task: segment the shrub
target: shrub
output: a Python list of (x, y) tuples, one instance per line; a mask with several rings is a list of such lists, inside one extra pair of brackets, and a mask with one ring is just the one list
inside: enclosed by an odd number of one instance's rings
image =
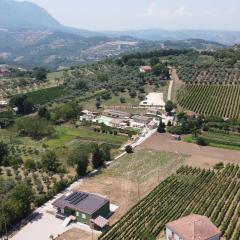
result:
[(209, 144), (208, 140), (202, 137), (198, 137), (196, 143), (201, 146), (208, 146)]
[(129, 154), (133, 153), (133, 149), (131, 145), (127, 145), (125, 148), (125, 151)]
[(216, 170), (220, 170), (224, 168), (224, 163), (220, 162), (216, 164), (215, 164), (213, 168)]

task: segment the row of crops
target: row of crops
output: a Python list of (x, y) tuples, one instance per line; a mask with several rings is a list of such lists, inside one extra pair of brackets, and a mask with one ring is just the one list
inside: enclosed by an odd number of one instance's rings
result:
[(215, 116), (233, 118), (237, 119), (240, 118), (240, 85), (194, 85), (188, 84), (182, 88), (179, 92), (177, 97), (179, 105), (185, 109), (189, 110), (208, 116), (212, 115)]
[(210, 144), (219, 144), (227, 146), (235, 147), (240, 149), (240, 135), (232, 134), (228, 134), (213, 132), (209, 132), (209, 131), (207, 132), (203, 132), (202, 135), (205, 139), (207, 139)]
[(238, 84), (240, 81), (240, 73), (239, 69), (233, 68), (218, 68), (214, 67), (201, 69), (201, 68), (192, 67), (186, 66), (187, 67), (182, 66), (184, 67), (178, 68), (178, 72), (180, 79), (188, 83), (193, 83), (198, 84), (196, 83), (215, 84)]
[(165, 225), (169, 222), (192, 213), (200, 214), (207, 216), (218, 226), (226, 240), (239, 240), (240, 234), (240, 223), (239, 219), (240, 207), (240, 170), (239, 166), (229, 164), (220, 172), (216, 172), (209, 170), (203, 170), (186, 166), (182, 166), (177, 172), (177, 174), (172, 175), (155, 188), (152, 192), (138, 203), (117, 222), (112, 226), (110, 230), (103, 234), (100, 238), (102, 240), (125, 239), (123, 240), (143, 239), (143, 236), (151, 236), (155, 239), (165, 229)]

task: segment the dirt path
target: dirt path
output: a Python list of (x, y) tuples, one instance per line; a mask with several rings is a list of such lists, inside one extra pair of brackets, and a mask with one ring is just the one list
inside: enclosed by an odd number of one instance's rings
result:
[(140, 146), (138, 148), (142, 149), (146, 148), (151, 149), (158, 150), (162, 151), (163, 150), (171, 152), (177, 152), (189, 155), (190, 156), (185, 163), (193, 166), (208, 168), (214, 165), (219, 162), (230, 163), (235, 163), (240, 164), (240, 151), (229, 150), (211, 147), (202, 147), (194, 144), (182, 142), (178, 142), (171, 139), (171, 135), (167, 134), (160, 134), (156, 133), (156, 134), (147, 140)]
[(183, 81), (179, 79), (177, 72), (178, 71), (174, 68), (172, 68), (171, 73), (171, 77), (173, 81), (172, 94), (172, 96), (171, 97), (173, 102), (176, 102), (177, 98), (177, 93), (178, 91), (184, 83)]

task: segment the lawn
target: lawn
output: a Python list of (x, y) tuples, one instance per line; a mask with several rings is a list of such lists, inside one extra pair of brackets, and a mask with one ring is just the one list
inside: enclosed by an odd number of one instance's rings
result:
[(93, 129), (86, 127), (74, 128), (76, 127), (69, 127), (61, 126), (56, 128), (56, 132), (54, 137), (51, 139), (45, 142), (49, 147), (59, 147), (59, 146), (71, 144), (74, 140), (78, 140), (91, 141), (102, 142), (116, 145), (120, 146), (123, 143), (127, 141), (128, 137), (124, 136), (117, 135), (117, 136), (109, 134), (98, 133), (93, 131)]
[(106, 170), (106, 174), (113, 176), (118, 176), (133, 181), (142, 182), (146, 181), (149, 177), (153, 177), (155, 175), (159, 175), (159, 179), (168, 175), (184, 162), (186, 156), (179, 154), (171, 153), (167, 152), (153, 151), (155, 150), (141, 149), (143, 150), (138, 150), (132, 154), (128, 154), (124, 156), (117, 161)]

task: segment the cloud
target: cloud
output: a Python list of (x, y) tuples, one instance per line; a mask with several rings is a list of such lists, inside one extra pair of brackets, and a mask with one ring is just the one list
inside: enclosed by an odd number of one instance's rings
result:
[(150, 3), (146, 10), (146, 12), (139, 14), (135, 15), (138, 17), (145, 18), (151, 18), (164, 17), (168, 17), (170, 18), (187, 16), (191, 16), (193, 15), (189, 12), (188, 12), (186, 7), (184, 6), (179, 6), (175, 8), (161, 8), (160, 4), (155, 3), (157, 2), (153, 2), (151, 3)]

